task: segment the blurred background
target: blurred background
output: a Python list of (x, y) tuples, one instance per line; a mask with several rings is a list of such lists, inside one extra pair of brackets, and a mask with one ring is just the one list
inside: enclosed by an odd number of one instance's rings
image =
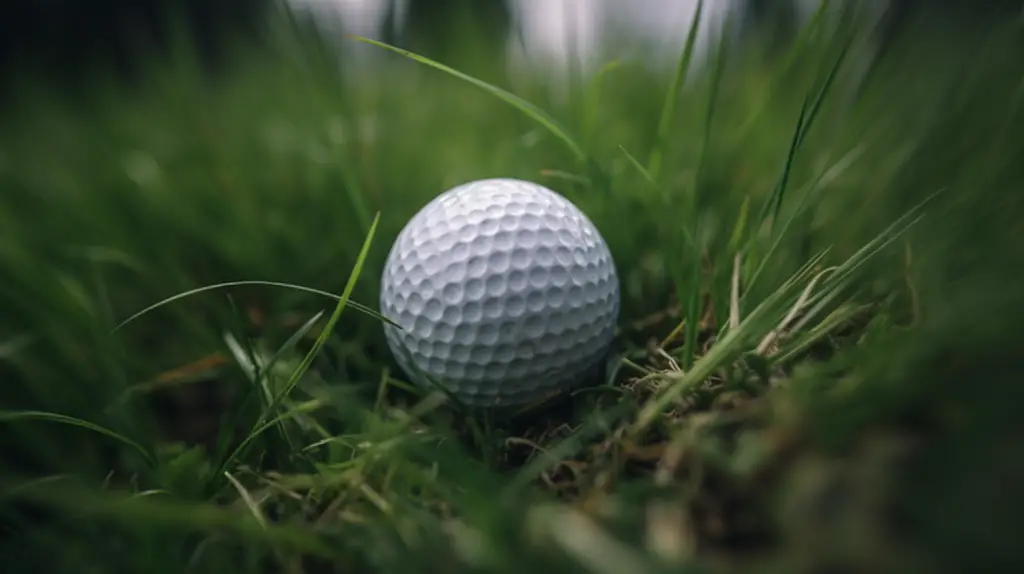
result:
[[(337, 32), (358, 34), (400, 44), (446, 62), (467, 58), (468, 50), (460, 49), (468, 41), (487, 39), (495, 50), (507, 54), (518, 63), (538, 58), (565, 64), (571, 58), (589, 62), (613, 54), (618, 58), (644, 48), (654, 61), (671, 65), (678, 54), (695, 13), (697, 0), (655, 0), (631, 4), (609, 0), (439, 0), (435, 2), (388, 0), (290, 0), (285, 4), (312, 15), (319, 25)], [(85, 5), (69, 0), (13, 0), (4, 6), (2, 55), (8, 66), (24, 61), (59, 66), (63, 74), (99, 53), (124, 67), (139, 44), (166, 44), (168, 19), (179, 18), (194, 31), (203, 50), (214, 56), (217, 43), (236, 31), (250, 28), (277, 0), (229, 0), (213, 4), (196, 0), (127, 2), (118, 0), (102, 0)], [(1011, 0), (879, 0), (859, 3), (858, 9), (877, 25), (877, 41), (883, 45), (918, 18), (955, 36), (985, 27), (986, 23), (1020, 17), (1020, 4)], [(736, 16), (735, 37), (768, 36), (781, 47), (819, 7), (817, 0), (721, 0), (704, 3), (697, 54), (706, 54), (712, 38), (730, 14)], [(467, 27), (480, 38), (465, 38)], [(831, 2), (837, 7), (851, 2)]]

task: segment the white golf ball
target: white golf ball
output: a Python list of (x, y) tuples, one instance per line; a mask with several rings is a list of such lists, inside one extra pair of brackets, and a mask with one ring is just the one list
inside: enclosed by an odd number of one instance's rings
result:
[(388, 345), (412, 382), (430, 388), (435, 381), (469, 406), (500, 406), (519, 405), (574, 388), (599, 368), (613, 338), (620, 308), (620, 286), (609, 248), (590, 220), (563, 196), (540, 185), (515, 179), (486, 179), (460, 185), (440, 195), (418, 212), (398, 235), (383, 270), (380, 304), (382, 314), (403, 328), (384, 324)]

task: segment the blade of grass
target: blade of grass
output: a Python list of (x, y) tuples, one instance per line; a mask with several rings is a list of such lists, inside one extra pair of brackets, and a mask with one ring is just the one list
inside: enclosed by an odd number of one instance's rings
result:
[(623, 65), (623, 62), (619, 60), (612, 60), (603, 66), (588, 83), (585, 92), (585, 96), (582, 107), (582, 134), (581, 139), (585, 142), (589, 141), (596, 123), (601, 91), (606, 76)]
[(923, 209), (938, 194), (933, 194), (912, 208), (834, 270), (823, 282), (822, 290), (809, 298), (806, 306), (811, 308), (800, 321), (794, 326), (794, 330), (799, 330), (827, 308), (828, 304), (837, 298), (840, 292), (850, 284), (858, 271), (882, 251), (904, 235), (923, 218)]
[[(780, 178), (767, 202), (763, 205), (758, 217), (758, 227), (768, 222), (772, 242), (767, 252), (761, 259), (747, 284), (747, 293), (757, 283), (791, 225), (802, 212), (807, 199), (814, 187), (810, 187), (801, 199), (801, 204), (784, 224), (781, 231), (777, 231), (776, 226), (796, 153), (818, 115), (825, 97), (831, 87), (850, 46), (849, 38), (834, 62), (825, 80), (813, 98), (804, 99)], [(745, 251), (748, 251), (757, 235), (752, 235)]]
[(254, 342), (247, 332), (246, 321), (234, 298), (229, 294), (225, 295), (229, 305), (231, 322), (235, 331), (240, 336), (235, 336), (229, 330), (223, 337), (231, 352), (241, 366), (250, 366), (250, 370), (255, 369), (258, 361)]
[(119, 433), (97, 424), (71, 416), (56, 413), (39, 411), (8, 411), (0, 413), (0, 422), (12, 422), (24, 420), (33, 420), (50, 422), (83, 428), (115, 440), (130, 447), (141, 455), (151, 467), (155, 465), (155, 459), (151, 452), (140, 444)]
[(653, 181), (660, 181), (661, 170), (664, 148), (668, 140), (668, 135), (678, 100), (678, 96), (690, 67), (703, 10), (703, 0), (698, 0), (690, 27), (688, 31), (683, 50), (680, 55), (676, 69), (667, 92), (657, 127), (655, 143), (648, 158), (647, 171)]
[(667, 406), (688, 390), (703, 382), (712, 374), (751, 346), (751, 342), (755, 341), (771, 330), (776, 322), (772, 317), (782, 315), (789, 306), (789, 301), (794, 298), (794, 291), (803, 283), (813, 270), (813, 266), (824, 256), (821, 254), (808, 263), (754, 309), (740, 324), (739, 328), (726, 331), (721, 339), (693, 364), (691, 368), (662, 389), (645, 403), (630, 430), (631, 436), (636, 437), (650, 426)]
[[(835, 302), (837, 302), (853, 281), (855, 274), (884, 249), (895, 242), (913, 227), (923, 216), (920, 212), (931, 199), (930, 197), (910, 210), (864, 246), (842, 264), (828, 269), (820, 273), (809, 283), (800, 299), (787, 314), (785, 319), (759, 345), (758, 351), (762, 352), (779, 338), (801, 332), (809, 328), (816, 332), (815, 340), (825, 335), (841, 323), (837, 320), (834, 311), (812, 327), (808, 327)], [(829, 330), (821, 330), (822, 325), (829, 320), (832, 316), (832, 324)], [(821, 289), (813, 293), (813, 288), (820, 279)], [(837, 310), (842, 308), (841, 302)], [(794, 325), (788, 325), (795, 320)]]
[(768, 200), (764, 205), (758, 217), (760, 224), (768, 222), (770, 237), (775, 239), (775, 225), (788, 185), (792, 167), (802, 136), (804, 125), (807, 120), (807, 112), (808, 100), (804, 99), (801, 108), (780, 177)]
[(849, 34), (830, 68), (822, 85), (818, 91), (811, 106), (806, 123), (800, 137), (800, 143), (802, 143), (818, 115), (826, 97), (830, 92), (836, 78), (848, 54), (853, 42), (853, 35)]
[(620, 145), (618, 147), (633, 166), (647, 182), (653, 184), (655, 183), (655, 179), (648, 169), (643, 166), (624, 146)]
[[(857, 147), (838, 160), (832, 167), (822, 173), (816, 180), (806, 187), (804, 192), (799, 195), (800, 199), (790, 215), (783, 223), (767, 251), (758, 264), (747, 285), (747, 293), (756, 284), (771, 258), (781, 245), (783, 238), (788, 237), (789, 230), (794, 224), (811, 206), (810, 199), (851, 165), (856, 158), (863, 151), (863, 147)], [(745, 300), (746, 292), (740, 299)], [(748, 241), (747, 248), (751, 245)]]
[(756, 110), (739, 129), (739, 133), (746, 133), (755, 126), (756, 120), (769, 109), (774, 102), (773, 97), (779, 85), (788, 83), (787, 77), (799, 57), (808, 53), (807, 46), (809, 42), (825, 33), (824, 24), (830, 2), (827, 0), (823, 0), (804, 26), (802, 26), (787, 55), (777, 71), (770, 80), (767, 97), (762, 98), (760, 104)]
[(328, 320), (327, 324), (314, 343), (312, 347), (292, 374), (282, 390), (275, 396), (272, 402), (259, 418), (248, 436), (222, 462), (216, 476), (221, 475), (237, 459), (243, 455), (255, 436), (264, 430), (263, 426), (266, 420), (275, 413), (277, 406), (284, 398), (288, 396), (308, 369), (314, 359), (318, 354), (333, 331), (343, 311), (347, 306), (351, 294), (360, 275), (371, 246), (380, 217), (379, 211), (374, 218), (344, 289), (332, 314)]
[[(257, 280), (242, 280), (213, 284), (186, 291), (167, 298), (147, 307), (124, 320), (114, 328), (114, 333), (126, 325), (151, 312), (156, 309), (177, 301), (202, 293), (226, 288), (242, 286), (264, 286), (285, 288), (322, 296), (338, 301), (342, 297), (329, 292), (303, 286), (281, 282)], [(353, 301), (346, 302), (352, 309), (397, 326), (393, 321), (384, 317), (366, 305)]]
[[(264, 384), (267, 375), (281, 358), (295, 347), (312, 329), (324, 314), (324, 311), (320, 311), (310, 318), (301, 326), (265, 361), (255, 357), (250, 361), (242, 361), (247, 358), (238, 350), (232, 349), (232, 353), (239, 364), (245, 367), (247, 362), (249, 367), (247, 374), (251, 383), (261, 386), (268, 406), (273, 396), (271, 389)], [(229, 347), (238, 346), (237, 341), (233, 344), (229, 343)]]
[(348, 35), (348, 37), (360, 42), (379, 47), (444, 72), (478, 87), (497, 97), (516, 108), (538, 123), (563, 142), (580, 161), (588, 161), (589, 157), (564, 126), (536, 105), (512, 93), (431, 59), (407, 50), (402, 49), (377, 40), (355, 35)]
[[(845, 325), (852, 319), (870, 309), (871, 305), (862, 305), (844, 304), (830, 313), (817, 324), (795, 338), (781, 349), (779, 353), (770, 359), (774, 364), (784, 364), (794, 359), (841, 326)], [(795, 326), (794, 331), (799, 330)]]
[(348, 198), (358, 219), (361, 233), (365, 236), (369, 231), (371, 223), (370, 211), (366, 199), (369, 196), (364, 192), (358, 179), (355, 175), (357, 172), (354, 167), (353, 163), (345, 153), (338, 153), (338, 159), (340, 167), (339, 173), (342, 179), (342, 184), (347, 193)]
[(700, 327), (700, 317), (701, 311), (700, 307), (703, 291), (701, 286), (703, 273), (702, 264), (704, 249), (703, 244), (698, 244), (693, 251), (693, 258), (691, 262), (691, 268), (690, 287), (687, 291), (686, 304), (686, 311), (684, 325), (685, 332), (684, 339), (684, 369), (690, 369), (695, 359), (697, 344), (697, 339)]
[[(307, 321), (294, 333), (287, 340), (270, 358), (264, 361), (254, 354), (251, 360), (251, 365), (246, 370), (254, 389), (264, 400), (265, 408), (269, 408), (273, 402), (274, 394), (267, 380), (269, 374), (284, 354), (294, 348), (303, 337), (309, 332), (325, 312), (320, 311)], [(237, 362), (244, 366), (245, 356), (238, 347), (238, 343), (229, 334), (225, 337)], [(296, 448), (297, 442), (291, 435), (284, 426), (279, 428), (282, 439), (286, 441), (293, 450)], [(236, 425), (225, 425), (224, 430), (237, 428)], [(219, 440), (217, 444), (226, 444)], [(217, 452), (224, 452), (222, 448)], [(235, 413), (236, 417), (241, 411)]]
[(718, 96), (729, 55), (729, 39), (731, 35), (732, 20), (730, 15), (727, 20), (715, 56), (715, 64), (709, 89), (698, 158), (695, 175), (694, 193), (692, 199), (694, 223), (700, 213), (702, 195), (707, 169), (707, 162), (716, 111), (719, 100)]
[[(763, 206), (758, 218), (760, 225), (767, 220), (773, 230), (784, 197), (796, 152), (800, 147), (812, 127), (824, 101), (847, 54), (850, 46), (849, 38), (837, 58), (833, 62), (826, 78), (813, 97), (808, 96), (803, 102), (780, 178), (769, 199)], [(769, 211), (773, 217), (768, 218)]]
[[(653, 176), (639, 161), (636, 157), (631, 154), (623, 145), (618, 145), (619, 148), (629, 162), (648, 183), (653, 185), (657, 185)], [(686, 245), (692, 245), (694, 242), (689, 230), (685, 225), (678, 226), (678, 230), (683, 234), (683, 239)], [(666, 204), (666, 206), (670, 205), (671, 200), (668, 190), (663, 186), (657, 186), (661, 188), (661, 195), (663, 200)]]
[[(676, 290), (679, 301), (686, 303), (686, 313), (684, 317), (684, 369), (692, 366), (696, 349), (696, 340), (700, 325), (700, 304), (702, 293), (703, 261), (707, 240), (701, 232), (700, 226), (707, 167), (707, 162), (715, 116), (719, 99), (718, 95), (728, 58), (727, 39), (730, 35), (731, 20), (727, 20), (715, 57), (715, 65), (709, 90), (694, 186), (690, 204), (692, 220), (690, 226), (692, 231), (684, 235), (687, 239), (696, 238), (696, 242), (690, 241), (692, 249), (688, 263), (676, 273)], [(689, 278), (684, 277), (688, 266)], [(685, 225), (680, 227), (685, 230)]]
[(728, 244), (728, 252), (735, 253), (739, 251), (744, 240), (748, 223), (750, 207), (750, 196), (746, 195), (743, 200), (742, 204)]

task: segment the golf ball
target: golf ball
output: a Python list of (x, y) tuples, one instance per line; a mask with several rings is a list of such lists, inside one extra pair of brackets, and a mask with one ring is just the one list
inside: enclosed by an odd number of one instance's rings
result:
[(383, 273), (380, 301), (382, 314), (402, 327), (385, 324), (385, 335), (396, 360), (414, 383), (424, 386), (442, 385), (465, 405), (494, 407), (520, 405), (572, 389), (598, 370), (613, 338), (620, 308), (620, 286), (609, 248), (591, 221), (565, 197), (541, 185), (516, 179), (485, 179), (453, 187), (422, 208), (400, 232), (389, 254)]

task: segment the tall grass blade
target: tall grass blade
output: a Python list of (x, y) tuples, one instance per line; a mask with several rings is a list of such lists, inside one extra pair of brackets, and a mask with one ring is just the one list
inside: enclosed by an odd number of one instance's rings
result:
[(775, 224), (784, 199), (796, 153), (804, 133), (804, 127), (807, 117), (808, 102), (806, 98), (802, 105), (780, 177), (771, 195), (759, 215), (760, 222), (768, 221), (770, 236), (774, 239)]
[(259, 418), (251, 432), (233, 452), (227, 456), (221, 464), (217, 475), (221, 475), (237, 459), (243, 455), (255, 436), (265, 429), (264, 422), (275, 413), (277, 407), (291, 392), (305, 374), (314, 359), (322, 349), (327, 339), (332, 333), (343, 311), (346, 307), (351, 294), (360, 275), (374, 237), (380, 217), (378, 212), (373, 220), (349, 278), (334, 310), (325, 327), (316, 340), (313, 346), (268, 407)]
[(534, 104), (512, 93), (431, 59), (386, 43), (361, 36), (351, 35), (354, 40), (379, 47), (446, 73), (476, 86), (488, 92), (516, 108), (538, 123), (563, 142), (580, 161), (588, 162), (589, 157), (579, 143), (569, 134), (568, 130), (552, 117)]
[(703, 0), (698, 0), (694, 13), (692, 22), (688, 31), (683, 50), (680, 55), (676, 69), (667, 92), (657, 127), (655, 143), (648, 160), (647, 171), (655, 181), (660, 180), (662, 161), (678, 98), (679, 93), (687, 76), (692, 59), (703, 10)]

